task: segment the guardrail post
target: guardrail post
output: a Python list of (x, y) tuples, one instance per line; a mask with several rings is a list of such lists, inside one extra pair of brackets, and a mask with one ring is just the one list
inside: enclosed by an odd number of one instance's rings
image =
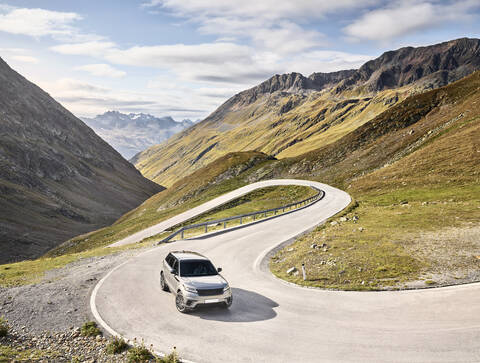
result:
[(277, 210), (275, 208), (274, 213), (275, 216), (277, 214)]
[(254, 222), (256, 218), (256, 214), (253, 214), (253, 220)]
[(224, 220), (223, 228), (226, 229), (227, 222), (225, 221)]
[(240, 226), (242, 223), (243, 219), (244, 218), (240, 217)]
[(305, 265), (306, 264), (302, 263), (302, 271), (303, 279), (305, 282), (306, 278), (306, 272)]
[(182, 228), (181, 235), (181, 239), (184, 239), (184, 231)]
[(208, 230), (208, 226), (206, 223), (205, 225), (205, 232), (206, 234)]

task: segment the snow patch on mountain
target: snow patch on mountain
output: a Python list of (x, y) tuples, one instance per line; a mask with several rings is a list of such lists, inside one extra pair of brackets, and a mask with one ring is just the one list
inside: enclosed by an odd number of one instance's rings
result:
[(128, 160), (138, 153), (154, 145), (161, 143), (173, 135), (193, 125), (192, 121), (187, 119), (177, 122), (171, 116), (160, 117), (156, 117), (152, 115), (143, 113), (133, 113), (125, 114), (118, 111), (108, 111), (93, 118), (80, 118), (101, 137), (119, 152), (122, 156)]

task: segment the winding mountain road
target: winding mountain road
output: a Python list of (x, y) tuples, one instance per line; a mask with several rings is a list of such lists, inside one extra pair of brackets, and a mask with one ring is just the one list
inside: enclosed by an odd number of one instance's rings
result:
[[(316, 203), (303, 209), (223, 234), (162, 245), (140, 254), (108, 273), (96, 286), (91, 297), (92, 312), (99, 323), (112, 334), (120, 334), (129, 339), (144, 339), (147, 345), (152, 344), (157, 351), (169, 352), (175, 345), (182, 357), (197, 362), (453, 362), (480, 362), (480, 284), (443, 288), (394, 292), (343, 292), (304, 288), (288, 284), (274, 277), (268, 270), (268, 252), (276, 246), (321, 223), (347, 206), (351, 202), (348, 194), (330, 186), (314, 182), (293, 180), (274, 180), (260, 183), (312, 185), (324, 191), (326, 196)], [(176, 311), (173, 295), (162, 291), (159, 285), (159, 270), (161, 261), (170, 250), (196, 250), (206, 255), (218, 266), (223, 268), (222, 274), (231, 284), (235, 301), (229, 310), (218, 308), (200, 309), (189, 314), (182, 314)]]

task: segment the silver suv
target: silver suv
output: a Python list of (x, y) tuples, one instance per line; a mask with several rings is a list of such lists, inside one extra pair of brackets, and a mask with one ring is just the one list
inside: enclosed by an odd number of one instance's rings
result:
[(175, 296), (175, 301), (178, 311), (184, 313), (194, 309), (201, 304), (220, 304), (228, 308), (231, 306), (233, 300), (231, 290), (228, 283), (219, 273), (222, 269), (220, 268), (216, 269), (208, 258), (198, 253), (189, 251), (172, 251), (164, 259), (160, 273), (160, 284), (163, 291), (171, 291)]

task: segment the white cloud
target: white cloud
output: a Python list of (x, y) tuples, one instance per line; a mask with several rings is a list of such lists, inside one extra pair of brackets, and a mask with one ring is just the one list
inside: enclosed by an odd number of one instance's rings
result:
[(85, 71), (95, 76), (104, 77), (120, 78), (125, 76), (126, 72), (117, 69), (107, 64), (90, 64), (82, 66), (81, 66), (74, 68), (77, 70)]
[(288, 22), (283, 22), (270, 28), (262, 28), (252, 31), (250, 35), (254, 43), (262, 49), (274, 50), (276, 53), (285, 55), (299, 53), (326, 44), (324, 35), (316, 31), (309, 30), (305, 30), (296, 24)]
[(24, 35), (36, 38), (48, 36), (60, 41), (73, 41), (77, 42), (98, 41), (105, 38), (95, 34), (85, 33), (81, 31), (74, 25), (84, 17), (74, 12), (67, 12), (55, 11), (37, 8), (20, 8), (8, 5), (4, 6), (0, 5), (0, 32), (4, 32), (19, 35)]
[(425, 1), (401, 0), (393, 3), (388, 6), (370, 11), (343, 29), (346, 34), (353, 40), (370, 40), (385, 41), (422, 30), (440, 25), (450, 21), (456, 22), (469, 18), (469, 13), (473, 8), (480, 7), (480, 3), (476, 0), (464, 0), (440, 3), (434, 0)]
[(9, 53), (22, 54), (27, 52), (27, 49), (21, 48), (0, 48), (0, 52), (3, 53)]
[[(52, 47), (53, 50), (63, 54), (88, 55), (97, 54), (99, 58), (106, 60), (113, 64), (143, 67), (152, 67), (161, 69), (174, 74), (178, 81), (227, 84), (236, 88), (237, 85), (251, 86), (268, 78), (273, 74), (296, 71), (305, 73), (334, 71), (347, 68), (356, 68), (372, 57), (364, 55), (352, 54), (344, 52), (322, 51), (299, 52), (288, 57), (271, 52), (259, 52), (249, 46), (219, 42), (194, 45), (138, 46), (125, 49), (120, 49), (111, 43), (102, 43), (68, 44)], [(93, 49), (98, 46), (103, 51), (96, 53)], [(170, 75), (170, 83), (174, 78)]]
[(15, 55), (11, 57), (14, 60), (25, 63), (31, 63), (35, 64), (39, 62), (40, 61), (36, 58), (32, 56), (22, 55)]
[[(142, 92), (131, 90), (120, 90), (105, 87), (70, 78), (63, 78), (53, 82), (38, 82), (40, 86), (48, 92), (68, 109), (76, 115), (91, 117), (109, 110), (118, 110), (124, 112), (148, 112), (157, 116), (163, 116), (170, 115), (175, 118), (204, 117), (224, 101), (204, 95), (203, 91), (180, 86), (176, 89), (152, 89)], [(188, 104), (184, 101), (188, 99)]]
[(287, 0), (243, 0), (240, 5), (236, 1), (225, 0), (152, 0), (142, 5), (148, 8), (158, 7), (165, 11), (169, 11), (178, 16), (186, 18), (192, 22), (199, 24), (199, 30), (204, 33), (217, 35), (222, 39), (226, 37), (251, 40), (258, 51), (273, 52), (280, 55), (296, 54), (317, 47), (325, 45), (325, 36), (317, 30), (307, 30), (302, 26), (310, 21), (323, 21), (327, 14), (340, 11), (350, 11), (375, 3), (381, 0), (338, 0), (334, 1), (316, 0), (299, 0), (295, 1)]
[(322, 58), (315, 59), (312, 55), (320, 56), (319, 48), (326, 45), (326, 40), (323, 34), (313, 29), (307, 29), (303, 24), (313, 19), (323, 19), (326, 14), (342, 9), (348, 11), (381, 0), (339, 0), (335, 2), (328, 2), (321, 0), (300, 0), (295, 2), (283, 0), (245, 0), (241, 6), (229, 0), (210, 1), (202, 0), (163, 0), (144, 4), (145, 7), (169, 11), (198, 25), (199, 32), (218, 35), (217, 41), (202, 44), (140, 45), (124, 48), (110, 41), (73, 42), (49, 48), (60, 54), (92, 56), (113, 65), (122, 65), (157, 68), (170, 77), (170, 82), (178, 87), (178, 83), (196, 83), (207, 87), (215, 84), (219, 87), (237, 90), (252, 86), (268, 78), (273, 74), (297, 71), (307, 74), (317, 71), (337, 70), (344, 65), (351, 67), (361, 65), (360, 61), (345, 61), (341, 57), (350, 57), (347, 53), (336, 53), (335, 57), (322, 53)]
[(58, 53), (68, 55), (79, 55), (102, 56), (105, 52), (115, 48), (115, 43), (107, 41), (88, 41), (90, 42), (68, 43), (62, 44), (55, 46), (51, 47), (50, 49)]
[(60, 96), (82, 95), (86, 95), (94, 93), (97, 94), (104, 94), (109, 92), (109, 89), (98, 85), (93, 85), (87, 82), (71, 78), (64, 78), (51, 82), (40, 82), (41, 86), (56, 94)]
[(221, 64), (233, 58), (240, 61), (244, 61), (250, 58), (250, 48), (232, 43), (205, 43), (207, 44), (187, 45), (181, 44), (169, 45), (147, 46), (137, 46), (123, 50), (118, 49), (112, 49), (106, 53), (106, 58), (118, 64), (133, 65), (139, 65), (155, 67), (160, 67), (171, 66), (177, 64), (217, 64)]
[(183, 81), (198, 81), (249, 84), (253, 81), (261, 80), (267, 77), (277, 70), (275, 66), (258, 57), (251, 47), (231, 43), (221, 42), (192, 45), (177, 44), (173, 45), (143, 46), (137, 46), (125, 49), (121, 49), (111, 42), (90, 42), (82, 43), (63, 44), (50, 48), (60, 54), (95, 56), (113, 64), (143, 67), (154, 67), (175, 73)]
[(54, 36), (63, 35), (69, 35), (75, 32), (71, 24), (75, 21), (81, 19), (81, 16), (72, 12), (60, 12), (41, 9), (13, 8), (9, 8), (6, 13), (0, 14), (0, 31), (16, 34), (20, 34), (35, 37), (50, 35)]
[(15, 67), (20, 63), (35, 64), (39, 63), (39, 59), (36, 57), (29, 54), (30, 52), (29, 50), (22, 48), (0, 48), (0, 56), (6, 60), (9, 63)]
[(172, 11), (183, 16), (188, 15), (232, 17), (245, 17), (269, 19), (273, 20), (284, 19), (305, 19), (320, 18), (329, 13), (341, 10), (351, 10), (378, 2), (375, 0), (338, 0), (334, 1), (316, 0), (298, 0), (294, 1), (288, 0), (243, 0), (241, 4), (235, 1), (227, 0), (151, 0), (143, 4), (144, 7), (154, 7), (158, 6)]
[(252, 41), (256, 49), (260, 51), (268, 51), (286, 55), (301, 52), (316, 47), (326, 45), (325, 37), (322, 33), (312, 30), (306, 30), (297, 24), (287, 20), (283, 20), (273, 23), (266, 23), (257, 19), (245, 18), (214, 17), (212, 18), (205, 18), (199, 28), (200, 31), (207, 34), (220, 34), (222, 39), (230, 39), (231, 42), (245, 37)]
[(372, 59), (372, 57), (368, 55), (356, 54), (337, 51), (318, 50), (297, 56), (290, 59), (285, 63), (285, 68), (291, 70), (296, 70), (304, 75), (308, 75), (314, 72), (321, 72), (323, 73), (349, 69), (356, 69), (366, 62)]
[[(307, 75), (313, 72), (321, 72), (334, 71), (347, 68), (357, 68), (371, 57), (342, 52), (322, 51), (296, 52), (288, 57), (274, 52), (266, 51), (261, 52), (252, 47), (224, 42), (189, 45), (180, 44), (155, 46), (138, 46), (122, 49), (110, 42), (90, 42), (86, 43), (63, 44), (50, 49), (63, 54), (95, 56), (112, 64), (133, 66), (158, 68), (169, 73), (170, 83), (178, 87), (178, 82), (196, 82), (202, 84), (223, 84), (219, 87), (228, 86), (236, 90), (241, 86), (245, 88), (256, 84), (268, 78), (275, 73), (282, 73), (296, 71)], [(296, 44), (285, 44), (286, 48)], [(101, 66), (95, 65), (95, 71), (101, 71), (96, 68)], [(82, 70), (87, 70), (83, 65)]]

